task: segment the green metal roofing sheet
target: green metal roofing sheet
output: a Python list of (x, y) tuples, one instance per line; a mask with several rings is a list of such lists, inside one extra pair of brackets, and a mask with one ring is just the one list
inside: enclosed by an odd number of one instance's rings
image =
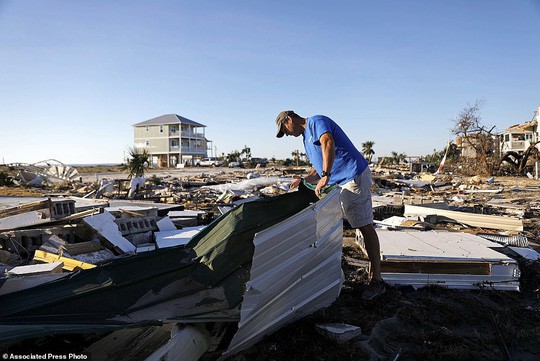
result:
[(199, 318), (237, 321), (239, 317), (239, 306), (244, 296), (245, 284), (249, 279), (252, 259), (254, 251), (253, 238), (255, 233), (271, 226), (297, 213), (318, 200), (312, 192), (304, 188), (300, 191), (245, 203), (218, 218), (192, 239), (188, 245), (157, 250), (136, 255), (115, 259), (99, 267), (74, 273), (66, 277), (30, 288), (0, 296), (0, 342), (58, 332), (84, 332), (85, 327), (109, 331), (119, 327), (170, 319), (195, 320)]

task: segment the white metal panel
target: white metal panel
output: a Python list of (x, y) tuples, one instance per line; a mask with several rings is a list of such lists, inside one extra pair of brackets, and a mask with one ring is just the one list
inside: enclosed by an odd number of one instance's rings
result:
[(377, 229), (381, 245), (381, 251), (383, 260), (405, 260), (407, 259), (448, 260), (491, 261), (504, 261), (514, 263), (517, 261), (491, 248), (500, 246), (495, 243), (478, 236), (471, 234), (459, 232), (431, 231), (390, 231)]
[(377, 229), (381, 247), (381, 253), (383, 261), (394, 261), (445, 262), (479, 262), (488, 263), (491, 271), (489, 275), (477, 274), (439, 274), (429, 273), (383, 272), (382, 276), (386, 283), (397, 285), (411, 285), (415, 287), (423, 287), (429, 285), (438, 285), (450, 288), (463, 289), (476, 289), (481, 288), (519, 291), (519, 279), (520, 273), (517, 261), (493, 249), (501, 246), (495, 243), (475, 235), (457, 232), (431, 231), (424, 232), (418, 231), (391, 231)]
[(491, 275), (457, 274), (448, 275), (442, 274), (403, 273), (381, 273), (385, 282), (392, 285), (408, 285), (419, 288), (431, 285), (435, 285), (455, 289), (489, 289), (511, 291), (519, 291), (519, 276), (520, 272), (517, 264), (500, 264), (491, 266)]
[(342, 228), (342, 216), (338, 191), (334, 190), (323, 199), (299, 213), (276, 225), (256, 234), (254, 238), (255, 249), (250, 280), (247, 284), (243, 302), (241, 306), (241, 319), (238, 325), (238, 330), (223, 357), (229, 356), (256, 343), (262, 338), (289, 323), (330, 304), (338, 297), (343, 281), (343, 274), (341, 268), (341, 260), (343, 233)]
[(176, 230), (171, 230), (165, 231), (155, 232), (155, 241), (158, 248), (164, 248), (187, 244), (191, 239), (194, 236), (202, 230), (206, 226), (197, 226), (195, 227), (186, 227), (182, 229)]

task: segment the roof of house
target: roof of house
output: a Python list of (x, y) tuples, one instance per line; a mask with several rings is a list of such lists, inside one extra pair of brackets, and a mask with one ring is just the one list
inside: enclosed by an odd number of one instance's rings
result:
[(511, 126), (507, 128), (505, 132), (520, 131), (522, 132), (527, 131), (533, 131), (535, 126), (536, 127), (538, 122), (535, 120), (531, 120), (533, 121), (529, 121), (522, 124), (516, 124)]
[(161, 116), (144, 121), (133, 125), (134, 127), (141, 126), (156, 125), (173, 124), (177, 124), (179, 123), (184, 124), (188, 124), (200, 127), (207, 127), (202, 124), (175, 114), (166, 114)]

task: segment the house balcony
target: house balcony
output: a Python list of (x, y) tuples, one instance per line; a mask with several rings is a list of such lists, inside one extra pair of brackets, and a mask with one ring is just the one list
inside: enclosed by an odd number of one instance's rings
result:
[(206, 136), (202, 133), (193, 132), (187, 131), (182, 131), (181, 134), (182, 137), (199, 138), (203, 138)]
[(521, 141), (508, 141), (503, 143), (502, 148), (503, 151), (513, 151), (517, 152), (524, 151), (530, 146), (530, 141), (525, 141), (519, 140)]
[(206, 149), (202, 147), (194, 147), (183, 146), (181, 147), (181, 151), (182, 153), (195, 154), (206, 154)]

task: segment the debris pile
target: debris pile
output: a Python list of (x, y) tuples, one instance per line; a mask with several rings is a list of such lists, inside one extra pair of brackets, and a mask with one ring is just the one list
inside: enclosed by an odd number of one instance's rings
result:
[[(365, 326), (354, 318), (331, 317), (324, 312), (347, 302), (368, 278), (369, 268), (360, 234), (352, 234), (346, 221), (342, 222), (337, 189), (319, 201), (309, 189), (289, 192), (290, 175), (306, 171), (269, 168), (186, 175), (179, 170), (132, 182), (121, 177), (84, 181), (78, 172), (56, 169), (56, 174), (71, 174), (61, 188), (39, 183), (40, 197), (0, 197), (0, 267), (3, 273), (0, 283), (0, 341), (4, 350), (21, 350), (51, 332), (65, 338), (67, 334), (83, 335), (69, 349), (109, 359), (122, 359), (133, 351), (134, 342), (148, 351), (138, 358), (165, 357), (182, 345), (186, 359), (248, 357), (271, 341), (257, 342), (297, 319), (313, 320), (313, 337), (328, 337), (330, 341), (358, 349), (363, 358), (408, 354), (401, 347), (386, 353), (378, 347), (376, 333), (384, 334), (385, 322)], [(523, 262), (540, 262), (538, 252), (540, 202), (537, 181), (531, 179), (483, 178), (384, 170), (374, 172), (373, 199), (375, 224), (381, 244), (382, 275), (392, 291), (384, 297), (400, 294), (400, 288), (427, 289), (434, 287), (463, 290), (523, 292)], [(386, 321), (389, 325), (403, 325), (395, 315)], [(342, 256), (342, 240), (347, 245)]]

